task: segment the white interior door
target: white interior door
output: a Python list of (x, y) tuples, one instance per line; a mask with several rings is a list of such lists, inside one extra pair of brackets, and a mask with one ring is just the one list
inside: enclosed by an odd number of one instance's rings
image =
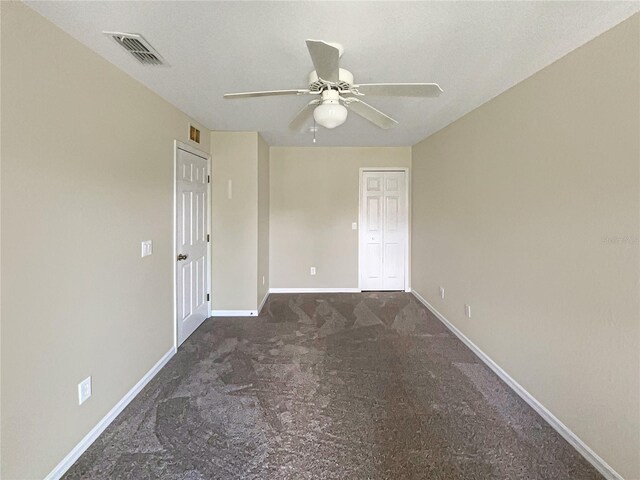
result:
[(408, 214), (406, 190), (406, 175), (404, 171), (363, 171), (361, 181), (360, 244), (360, 284), (362, 290), (405, 290), (406, 250), (408, 234)]
[(209, 315), (209, 288), (208, 267), (209, 263), (208, 246), (208, 160), (178, 147), (176, 158), (176, 244), (176, 279), (177, 331), (178, 345), (184, 342)]

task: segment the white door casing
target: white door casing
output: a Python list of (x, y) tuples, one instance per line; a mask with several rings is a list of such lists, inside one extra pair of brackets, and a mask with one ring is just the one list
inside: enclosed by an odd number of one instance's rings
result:
[(176, 277), (175, 282), (176, 302), (177, 342), (176, 347), (183, 343), (202, 323), (209, 315), (210, 308), (209, 291), (209, 202), (208, 197), (209, 183), (209, 159), (186, 147), (179, 145), (176, 141), (176, 190), (175, 213), (175, 247)]
[(365, 290), (405, 290), (406, 285), (408, 225), (407, 175), (405, 171), (370, 171), (366, 170), (361, 172), (360, 227), (360, 256), (360, 289)]

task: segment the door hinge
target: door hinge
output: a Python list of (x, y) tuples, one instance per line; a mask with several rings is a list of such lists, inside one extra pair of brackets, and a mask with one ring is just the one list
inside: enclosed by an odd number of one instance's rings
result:
[(207, 234), (207, 242), (211, 241), (210, 240), (210, 236), (211, 235)]
[(207, 297), (207, 301), (211, 300), (210, 299), (210, 295), (208, 292)]
[(210, 175), (208, 175), (207, 178), (207, 183), (210, 183)]

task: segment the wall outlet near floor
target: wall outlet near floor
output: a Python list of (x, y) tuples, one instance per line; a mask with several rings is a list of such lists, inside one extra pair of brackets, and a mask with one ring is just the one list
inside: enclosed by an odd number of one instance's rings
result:
[(467, 304), (465, 304), (465, 315), (466, 317), (471, 318), (471, 306)]
[(78, 384), (78, 397), (79, 405), (83, 404), (92, 394), (92, 382), (91, 375), (84, 380)]
[(152, 240), (148, 240), (146, 241), (142, 241), (141, 244), (141, 257), (145, 257), (151, 255), (153, 251), (153, 247)]
[(445, 297), (445, 291), (444, 287), (440, 286), (439, 289), (439, 294), (441, 299), (444, 299)]
[(310, 267), (310, 275), (316, 275), (316, 267)]

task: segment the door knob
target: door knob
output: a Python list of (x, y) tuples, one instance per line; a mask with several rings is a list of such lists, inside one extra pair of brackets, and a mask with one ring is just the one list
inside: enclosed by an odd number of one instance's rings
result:
[(179, 254), (178, 253), (177, 258), (178, 261), (185, 260), (189, 257), (188, 256), (187, 254)]

